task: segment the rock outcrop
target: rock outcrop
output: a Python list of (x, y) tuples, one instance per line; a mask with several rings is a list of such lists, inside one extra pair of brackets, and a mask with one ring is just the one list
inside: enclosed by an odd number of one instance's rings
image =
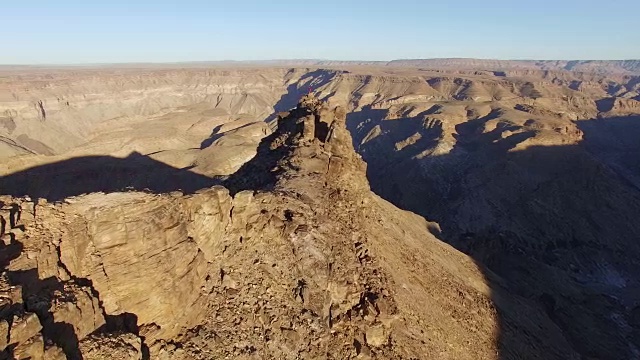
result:
[[(57, 203), (21, 198), (3, 198), (3, 240), (0, 259), (5, 266), (1, 288), (4, 303), (0, 309), (0, 327), (6, 353), (18, 358), (177, 359), (246, 358), (310, 359), (315, 358), (427, 358), (460, 359), (496, 358), (500, 344), (497, 314), (520, 301), (498, 287), (490, 288), (474, 261), (434, 237), (439, 227), (413, 214), (398, 209), (370, 192), (364, 161), (354, 151), (343, 108), (333, 108), (309, 94), (287, 114), (279, 114), (277, 131), (262, 140), (255, 157), (221, 185), (187, 195), (177, 192), (162, 194), (131, 192), (76, 196)], [(506, 324), (527, 330), (508, 339), (518, 344), (518, 353), (549, 358), (577, 358), (553, 323), (543, 320), (532, 325), (511, 312)], [(533, 306), (524, 316), (528, 319), (542, 317)], [(491, 298), (499, 295), (505, 301), (494, 305)]]
[[(407, 62), (396, 68), (352, 68), (348, 71), (288, 69), (105, 69), (11, 72), (0, 85), (0, 187), (1, 198), (0, 348), (18, 358), (108, 357), (197, 358), (347, 358), (351, 356), (405, 358), (634, 358), (638, 347), (638, 246), (640, 209), (638, 147), (639, 77), (623, 73), (637, 63), (560, 62), (516, 63), (446, 59), (442, 62)], [(438, 222), (434, 223), (400, 210), (369, 192), (369, 181), (377, 195)], [(435, 239), (434, 235), (467, 253), (468, 257)], [(598, 72), (612, 64), (621, 74)], [(311, 85), (318, 96), (300, 97)]]

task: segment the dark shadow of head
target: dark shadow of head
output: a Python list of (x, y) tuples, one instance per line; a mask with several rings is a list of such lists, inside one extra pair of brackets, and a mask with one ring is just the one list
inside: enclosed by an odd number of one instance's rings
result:
[(18, 196), (27, 195), (35, 199), (44, 198), (50, 201), (58, 201), (68, 197), (95, 192), (114, 192), (132, 190), (156, 193), (164, 193), (174, 191), (181, 191), (185, 193), (192, 193), (200, 189), (212, 186), (215, 181), (208, 177), (190, 172), (188, 169), (177, 169), (136, 152), (125, 158), (118, 158), (107, 156), (90, 156), (74, 158), (58, 162), (38, 166), (4, 176), (0, 178), (0, 193), (7, 195)]

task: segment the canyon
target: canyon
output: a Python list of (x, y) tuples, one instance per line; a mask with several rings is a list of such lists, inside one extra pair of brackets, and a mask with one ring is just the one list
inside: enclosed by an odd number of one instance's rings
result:
[(405, 359), (640, 359), (640, 281), (638, 275), (640, 196), (640, 75), (637, 62), (532, 62), (445, 59), (380, 63), (303, 62), (234, 65), (136, 66), (44, 69), (15, 67), (0, 69), (0, 201), (2, 225), (0, 297), (0, 345), (6, 357), (60, 359), (358, 358)]

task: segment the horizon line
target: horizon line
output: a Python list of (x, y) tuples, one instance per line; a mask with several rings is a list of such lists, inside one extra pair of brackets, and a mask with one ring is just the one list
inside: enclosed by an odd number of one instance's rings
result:
[(240, 60), (229, 59), (223, 60), (200, 60), (178, 61), (136, 61), (114, 62), (97, 62), (75, 63), (0, 63), (0, 67), (37, 67), (60, 66), (66, 67), (85, 66), (133, 65), (168, 65), (191, 64), (211, 64), (234, 63), (256, 64), (263, 63), (310, 62), (363, 63), (371, 63), (388, 64), (393, 62), (406, 61), (463, 60), (497, 61), (520, 62), (617, 62), (640, 61), (640, 58), (636, 59), (632, 58), (624, 59), (518, 59), (484, 58), (464, 57), (435, 57), (433, 58), (400, 58), (389, 60), (348, 60), (326, 59), (303, 58), (281, 59)]

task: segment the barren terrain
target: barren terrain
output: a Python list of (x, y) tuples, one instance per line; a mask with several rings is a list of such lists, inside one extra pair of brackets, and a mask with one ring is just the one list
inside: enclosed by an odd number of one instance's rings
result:
[(640, 359), (640, 245), (640, 147), (640, 79), (637, 62), (515, 62), (451, 59), (366, 64), (309, 62), (290, 69), (285, 64), (87, 68), (0, 68), (0, 188), (2, 215), (0, 302), (0, 345), (6, 357), (59, 359), (361, 358), (460, 359)]

